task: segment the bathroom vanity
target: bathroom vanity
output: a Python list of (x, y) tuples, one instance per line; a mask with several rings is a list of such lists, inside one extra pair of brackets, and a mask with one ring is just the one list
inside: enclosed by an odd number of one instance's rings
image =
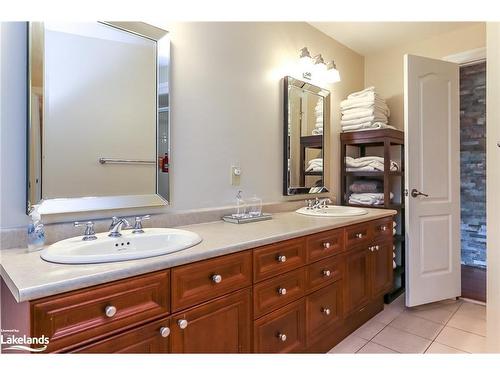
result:
[[(326, 352), (366, 321), (383, 309), (383, 295), (392, 287), (393, 210), (369, 210), (367, 215), (348, 218), (314, 218), (291, 213), (276, 214), (274, 220), (237, 226), (220, 222), (188, 226), (190, 230), (200, 233), (204, 240), (201, 244), (177, 253), (140, 260), (93, 265), (64, 265), (45, 262), (38, 255), (6, 250), (2, 252), (2, 276), (4, 280), (2, 298), (4, 327), (15, 325), (22, 333), (36, 337), (44, 335), (51, 339), (46, 352), (94, 353), (126, 352), (141, 353), (259, 353)], [(46, 270), (46, 275), (28, 275), (19, 267), (20, 263)]]

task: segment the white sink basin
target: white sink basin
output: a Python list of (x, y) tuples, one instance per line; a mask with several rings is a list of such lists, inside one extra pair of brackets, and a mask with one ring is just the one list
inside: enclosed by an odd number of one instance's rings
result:
[(313, 209), (309, 209), (306, 207), (301, 208), (295, 211), (303, 215), (325, 217), (345, 217), (365, 215), (369, 212), (362, 208), (354, 207), (329, 205), (329, 206), (323, 208)]
[(50, 262), (70, 264), (78, 264), (101, 263), (112, 262), (144, 258), (168, 254), (186, 249), (200, 243), (203, 239), (197, 234), (186, 230), (162, 228), (145, 228), (144, 233), (138, 234), (132, 234), (132, 230), (122, 230), (122, 237), (116, 238), (108, 237), (108, 233), (99, 233), (96, 240), (88, 241), (82, 241), (82, 236), (75, 237), (60, 241), (49, 246), (42, 251), (40, 255), (42, 259)]

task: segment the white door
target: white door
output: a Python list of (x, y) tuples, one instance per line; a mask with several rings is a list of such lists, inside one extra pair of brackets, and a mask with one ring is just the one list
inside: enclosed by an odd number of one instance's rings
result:
[(460, 235), (460, 177), (459, 112), (459, 71), (458, 64), (411, 55), (405, 55), (404, 61), (405, 85), (404, 93), (405, 103), (405, 186), (408, 193), (405, 198), (406, 214), (406, 303), (408, 307), (460, 296), (461, 292)]

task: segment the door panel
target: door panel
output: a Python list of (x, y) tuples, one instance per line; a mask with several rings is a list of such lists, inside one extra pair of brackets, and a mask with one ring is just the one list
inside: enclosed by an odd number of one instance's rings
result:
[[(459, 134), (459, 73), (457, 64), (410, 55), (405, 55), (405, 185), (409, 191), (404, 201), (407, 208), (405, 213), (407, 238), (406, 255), (407, 262), (406, 275), (406, 302), (408, 306), (413, 306), (459, 296), (461, 288), (460, 282), (460, 180), (459, 161), (460, 157)], [(412, 189), (428, 195), (412, 195)]]
[(344, 283), (344, 312), (347, 314), (361, 307), (369, 302), (371, 293), (370, 280), (370, 261), (369, 256), (370, 254), (367, 248), (362, 247), (347, 254), (346, 259)]
[(387, 292), (391, 289), (392, 285), (393, 274), (392, 261), (393, 248), (392, 242), (384, 242), (375, 244), (371, 253), (371, 270), (372, 274), (371, 278), (372, 282), (371, 294), (373, 298), (380, 296)]
[[(171, 317), (171, 340), (173, 353), (248, 353), (250, 349), (251, 337), (250, 327), (251, 315), (250, 308), (251, 304), (250, 299), (251, 293), (249, 288), (212, 301), (177, 314)], [(188, 324), (184, 328), (180, 327), (183, 320)]]

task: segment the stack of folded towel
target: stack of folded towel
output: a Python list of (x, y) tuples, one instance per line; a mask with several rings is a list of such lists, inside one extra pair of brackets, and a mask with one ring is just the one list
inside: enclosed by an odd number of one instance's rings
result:
[(323, 114), (324, 116), (323, 109), (323, 102), (321, 98), (317, 103), (315, 109), (315, 127), (312, 131), (312, 135), (322, 135), (323, 133)]
[(317, 159), (312, 159), (308, 161), (308, 167), (306, 168), (306, 172), (311, 172), (309, 171), (318, 172), (322, 172), (323, 170), (323, 158), (315, 158)]
[(349, 191), (352, 193), (379, 193), (383, 192), (383, 182), (380, 180), (369, 180), (359, 179), (361, 180), (356, 180), (351, 183), (349, 187)]
[[(384, 203), (384, 194), (382, 193), (352, 193), (349, 197), (349, 204), (368, 205), (383, 205)], [(392, 201), (393, 197), (393, 193), (390, 193), (390, 198)]]
[[(371, 156), (356, 158), (345, 156), (346, 171), (356, 172), (354, 171), (384, 171), (384, 158), (381, 157)], [(391, 160), (390, 163), (390, 171), (399, 171), (399, 165), (395, 162)]]
[(350, 94), (347, 98), (341, 102), (341, 109), (342, 117), (341, 122), (342, 130), (345, 132), (351, 131), (366, 130), (389, 128), (394, 129), (394, 127), (388, 125), (388, 118), (390, 115), (390, 111), (386, 104), (384, 99), (377, 94), (373, 86), (360, 91)]

